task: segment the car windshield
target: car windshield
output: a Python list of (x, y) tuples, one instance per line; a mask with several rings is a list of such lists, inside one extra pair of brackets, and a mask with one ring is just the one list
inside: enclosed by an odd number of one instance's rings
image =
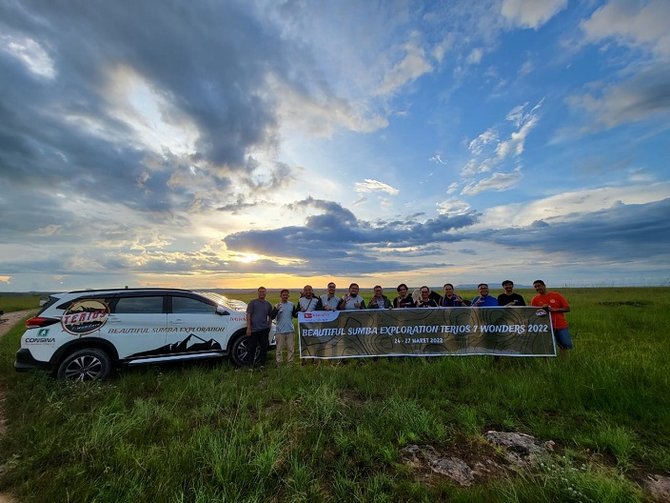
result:
[(242, 311), (246, 311), (247, 304), (239, 300), (231, 299), (217, 293), (211, 292), (206, 292), (200, 291), (198, 293), (224, 307), (231, 310)]

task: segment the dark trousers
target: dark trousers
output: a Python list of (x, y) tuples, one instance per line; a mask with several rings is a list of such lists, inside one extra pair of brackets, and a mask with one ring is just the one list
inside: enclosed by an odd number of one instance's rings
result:
[[(250, 337), (249, 335), (247, 343), (249, 354), (249, 364), (253, 367), (257, 365), (261, 366), (265, 365), (267, 358), (267, 353), (269, 346), (269, 328), (251, 332)], [(254, 361), (257, 347), (260, 347), (258, 358)]]

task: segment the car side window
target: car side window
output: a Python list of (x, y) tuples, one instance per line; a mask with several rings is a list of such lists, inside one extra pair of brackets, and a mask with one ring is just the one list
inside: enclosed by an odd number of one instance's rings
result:
[(140, 297), (122, 297), (117, 300), (114, 310), (114, 313), (119, 314), (159, 314), (163, 313), (163, 296), (154, 296)]
[(202, 300), (189, 297), (184, 297), (172, 296), (172, 313), (179, 314), (214, 313), (216, 308), (213, 305)]

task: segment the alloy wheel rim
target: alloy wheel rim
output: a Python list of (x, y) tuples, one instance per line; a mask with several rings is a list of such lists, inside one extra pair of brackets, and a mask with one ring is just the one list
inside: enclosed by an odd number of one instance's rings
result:
[(65, 378), (79, 381), (94, 380), (98, 378), (101, 372), (103, 365), (99, 358), (91, 355), (85, 355), (76, 358), (69, 363), (65, 370)]

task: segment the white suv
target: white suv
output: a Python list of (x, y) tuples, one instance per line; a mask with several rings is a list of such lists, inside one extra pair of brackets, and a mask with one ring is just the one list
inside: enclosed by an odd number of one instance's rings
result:
[[(77, 380), (93, 380), (106, 378), (115, 366), (124, 365), (130, 366), (184, 360), (229, 357), (236, 366), (250, 364), (246, 343), (246, 305), (243, 301), (232, 300), (216, 293), (164, 288), (140, 288), (142, 289), (90, 290), (53, 294), (37, 315), (26, 322), (27, 330), (21, 338), (21, 349), (17, 352), (14, 367), (18, 371), (40, 368), (51, 370), (59, 378)], [(274, 323), (270, 333), (270, 345), (274, 345)]]

